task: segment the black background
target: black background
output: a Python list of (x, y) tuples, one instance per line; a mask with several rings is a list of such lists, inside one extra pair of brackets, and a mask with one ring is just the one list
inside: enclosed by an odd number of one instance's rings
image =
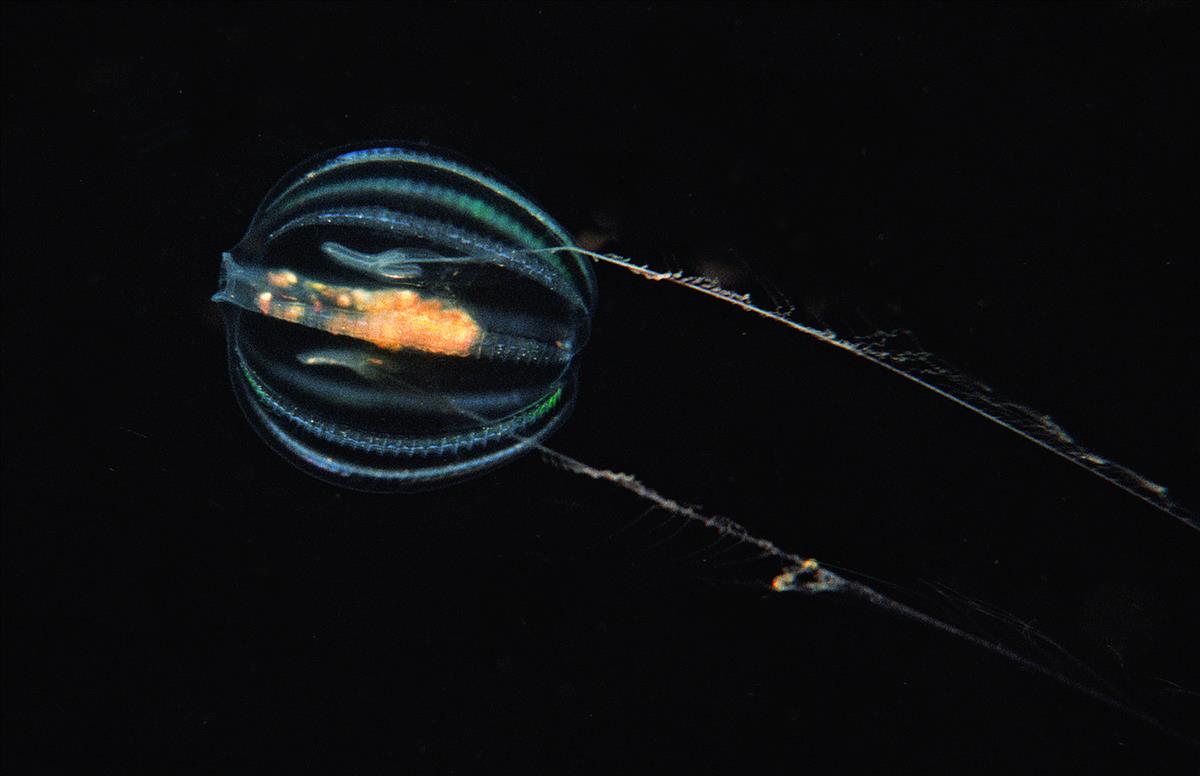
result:
[[(220, 314), (211, 303), (220, 252), (237, 242), (261, 196), (285, 170), (327, 147), (382, 138), (451, 148), (513, 180), (583, 240), (663, 269), (710, 273), (768, 306), (794, 304), (797, 317), (856, 335), (899, 322), (951, 364), (1050, 416), (1084, 443), (1168, 486), (1182, 504), (1196, 505), (1195, 151), (1196, 15), (1180, 3), (1098, 5), (686, 6), (6, 5), (3, 12), (4, 508), (4, 758), (7, 772), (370, 772), (762, 772), (769, 769), (973, 771), (1183, 770), (1197, 750), (1153, 725), (962, 641), (849, 600), (770, 594), (766, 584), (780, 567), (618, 492), (527, 458), (456, 488), (415, 495), (362, 495), (310, 480), (273, 455), (240, 416), (227, 380)], [(632, 472), (670, 496), (734, 518), (782, 547), (853, 571), (877, 589), (1106, 693), (1195, 742), (1197, 735), (1197, 531), (1009, 433), (858, 359), (695, 295), (599, 266), (601, 297), (575, 414), (551, 444), (592, 464)]]

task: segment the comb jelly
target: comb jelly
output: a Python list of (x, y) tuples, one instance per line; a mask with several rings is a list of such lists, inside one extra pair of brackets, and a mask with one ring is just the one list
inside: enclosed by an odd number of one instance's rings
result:
[(575, 252), (569, 235), (539, 207), (504, 183), (442, 153), (398, 147), (341, 149), (320, 156), (287, 174), (265, 197), (243, 239), (223, 257), (216, 301), (224, 303), (229, 366), (239, 403), (257, 432), (283, 456), (311, 474), (344, 486), (383, 491), (439, 487), (507, 462), (549, 435), (566, 418), (574, 397), (579, 354), (588, 337), (597, 292), (590, 261)]

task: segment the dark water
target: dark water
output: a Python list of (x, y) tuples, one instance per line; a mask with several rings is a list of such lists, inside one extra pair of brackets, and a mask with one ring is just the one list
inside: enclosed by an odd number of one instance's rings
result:
[[(451, 490), (392, 497), (338, 490), (300, 475), (261, 443), (239, 413), (227, 380), (220, 314), (211, 303), (220, 254), (240, 238), (258, 201), (281, 173), (323, 148), (375, 139), (436, 143), (489, 166), (536, 199), (582, 240), (662, 268), (711, 274), (768, 306), (794, 304), (797, 316), (856, 336), (900, 324), (957, 367), (1050, 416), (1086, 445), (1147, 475), (1195, 508), (1197, 453), (1193, 130), (1183, 118), (1194, 91), (1194, 12), (1180, 4), (1027, 7), (421, 6), (390, 9), (332, 6), (4, 6), (3, 126), (4, 304), (4, 759), (9, 773), (76, 772), (508, 772), (518, 767), (553, 773), (682, 768), (706, 774), (818, 768), (947, 771), (1175, 770), (1197, 750), (1144, 721), (955, 639), (849, 601), (770, 594), (766, 584), (780, 568), (612, 489), (556, 470), (534, 456)], [(575, 414), (551, 444), (591, 464), (631, 472), (672, 497), (733, 518), (786, 549), (852, 570), (880, 590), (1112, 696), (1196, 741), (1198, 532), (1040, 449), (868, 364), (699, 297), (600, 266), (601, 299)]]

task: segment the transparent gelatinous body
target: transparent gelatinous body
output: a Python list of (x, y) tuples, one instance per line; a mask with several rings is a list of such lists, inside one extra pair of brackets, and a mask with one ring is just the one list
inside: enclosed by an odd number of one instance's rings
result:
[(266, 196), (241, 243), (223, 256), (217, 301), (225, 303), (230, 371), (239, 401), (257, 431), (282, 454), (310, 473), (348, 486), (390, 490), (439, 486), (506, 462), (552, 432), (567, 415), (573, 399), (579, 352), (587, 339), (595, 298), (595, 282), (589, 260), (569, 250), (572, 240), (544, 211), (502, 182), (437, 152), (391, 147), (330, 151), (288, 174)]

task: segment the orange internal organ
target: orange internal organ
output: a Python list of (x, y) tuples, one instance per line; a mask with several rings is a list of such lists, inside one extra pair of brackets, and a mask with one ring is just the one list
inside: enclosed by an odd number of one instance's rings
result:
[(467, 311), (437, 298), (427, 298), (412, 289), (383, 289), (371, 290), (331, 285), (301, 278), (289, 270), (267, 272), (267, 283), (279, 292), (264, 291), (259, 295), (258, 306), (260, 311), (269, 316), (314, 327), (332, 334), (356, 338), (390, 351), (410, 349), (441, 355), (468, 356), (473, 354), (483, 335), (482, 329)]

